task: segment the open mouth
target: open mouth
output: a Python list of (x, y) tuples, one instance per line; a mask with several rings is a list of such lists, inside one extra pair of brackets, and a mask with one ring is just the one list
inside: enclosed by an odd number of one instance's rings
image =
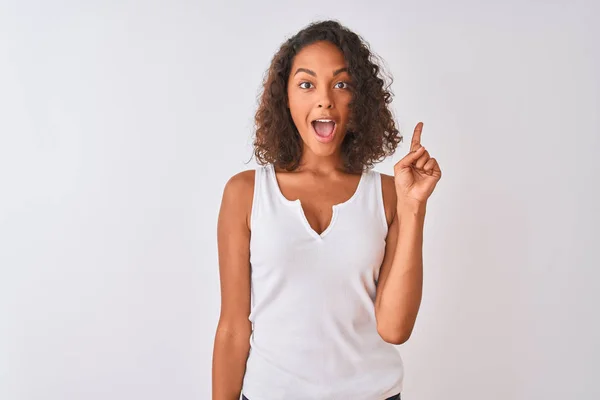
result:
[(337, 123), (330, 119), (318, 119), (311, 122), (311, 124), (318, 140), (321, 142), (328, 142), (332, 140), (335, 134)]

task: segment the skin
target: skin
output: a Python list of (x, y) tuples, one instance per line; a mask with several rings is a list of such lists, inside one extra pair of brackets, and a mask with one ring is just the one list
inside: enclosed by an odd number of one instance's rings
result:
[[(292, 65), (287, 87), (288, 105), (293, 121), (299, 132), (304, 145), (301, 166), (328, 168), (337, 168), (340, 162), (340, 147), (345, 135), (347, 122), (350, 116), (349, 105), (353, 97), (350, 77), (343, 54), (338, 50), (336, 46), (328, 42), (318, 42), (305, 48), (297, 54)], [(312, 121), (323, 116), (328, 117), (336, 121), (336, 130), (334, 140), (328, 143), (322, 143), (318, 141), (311, 124)]]
[[(343, 202), (353, 196), (361, 175), (344, 173), (340, 149), (350, 115), (348, 105), (353, 95), (347, 84), (352, 79), (344, 69), (346, 65), (343, 55), (334, 45), (327, 42), (317, 42), (304, 48), (295, 56), (288, 83), (288, 106), (303, 142), (303, 151), (299, 169), (292, 172), (278, 170), (276, 176), (282, 193), (290, 200), (300, 199), (307, 219), (317, 233), (323, 232), (331, 221), (333, 205)], [(394, 166), (394, 176), (382, 174), (382, 188), (385, 212), (389, 228), (384, 259), (381, 268), (375, 304), (378, 331), (383, 340), (396, 344), (404, 343), (410, 337), (416, 318), (421, 299), (422, 285), (422, 238), (426, 201), (441, 176), (437, 163), (420, 144), (422, 124), (418, 124), (411, 145), (411, 152)], [(225, 186), (219, 215), (217, 232), (221, 294), (221, 311), (215, 337), (213, 355), (212, 400), (239, 400), (248, 355), (251, 324), (248, 319), (250, 312), (250, 280), (249, 245), (251, 230), (250, 218), (254, 188), (254, 170), (246, 170), (231, 177)], [(310, 122), (324, 115), (331, 116), (337, 123), (335, 136), (332, 142), (324, 143), (317, 141)]]

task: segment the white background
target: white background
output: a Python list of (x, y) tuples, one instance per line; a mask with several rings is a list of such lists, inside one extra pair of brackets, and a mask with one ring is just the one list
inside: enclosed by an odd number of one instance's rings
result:
[(208, 5), (198, 1), (156, 1), (2, 1), (0, 8), (0, 398), (4, 400), (209, 399), (213, 337), (220, 307), (215, 225), (223, 187), (229, 176), (251, 167), (253, 118), (262, 77), (281, 42), (315, 19), (335, 18), (365, 38), (393, 76), (394, 110), (405, 139), (395, 155), (376, 168), (390, 174), (394, 163), (406, 154), (414, 124), (424, 121), (423, 143), (442, 166), (444, 176), (429, 202), (424, 244), (425, 280), (423, 304), (411, 340), (398, 348), (406, 364), (404, 400), (600, 399), (599, 248), (600, 50), (599, 5), (591, 1), (459, 1), (232, 2)]

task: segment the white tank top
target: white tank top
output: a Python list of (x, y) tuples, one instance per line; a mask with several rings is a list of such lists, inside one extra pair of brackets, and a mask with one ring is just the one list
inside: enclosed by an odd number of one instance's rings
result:
[(250, 400), (332, 400), (341, 399), (364, 400), (382, 400), (401, 392), (404, 372), (402, 359), (395, 346), (384, 341), (377, 332), (374, 305), (378, 275), (384, 255), (387, 225), (383, 203), (380, 174), (372, 170), (364, 172), (353, 196), (344, 203), (333, 206), (333, 215), (329, 226), (320, 235), (311, 228), (299, 200), (291, 201), (284, 197), (278, 185), (273, 164), (256, 168), (254, 196), (251, 217), (250, 262), (251, 266), (251, 312), (249, 318), (253, 326), (242, 392)]

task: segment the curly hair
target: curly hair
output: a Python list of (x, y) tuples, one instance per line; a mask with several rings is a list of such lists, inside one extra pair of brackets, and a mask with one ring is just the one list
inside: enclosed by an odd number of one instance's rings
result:
[(392, 93), (388, 86), (380, 74), (384, 70), (375, 60), (376, 56), (358, 35), (334, 20), (313, 22), (283, 43), (272, 59), (270, 66), (265, 75), (255, 120), (254, 154), (259, 164), (273, 163), (277, 167), (290, 171), (295, 170), (299, 165), (302, 152), (302, 140), (292, 119), (290, 111), (287, 107), (287, 83), (294, 58), (305, 46), (320, 41), (329, 41), (342, 51), (354, 86), (352, 100), (350, 104), (350, 117), (345, 137), (341, 146), (342, 159), (347, 172), (361, 172), (394, 153), (402, 138), (388, 106), (392, 100)]

